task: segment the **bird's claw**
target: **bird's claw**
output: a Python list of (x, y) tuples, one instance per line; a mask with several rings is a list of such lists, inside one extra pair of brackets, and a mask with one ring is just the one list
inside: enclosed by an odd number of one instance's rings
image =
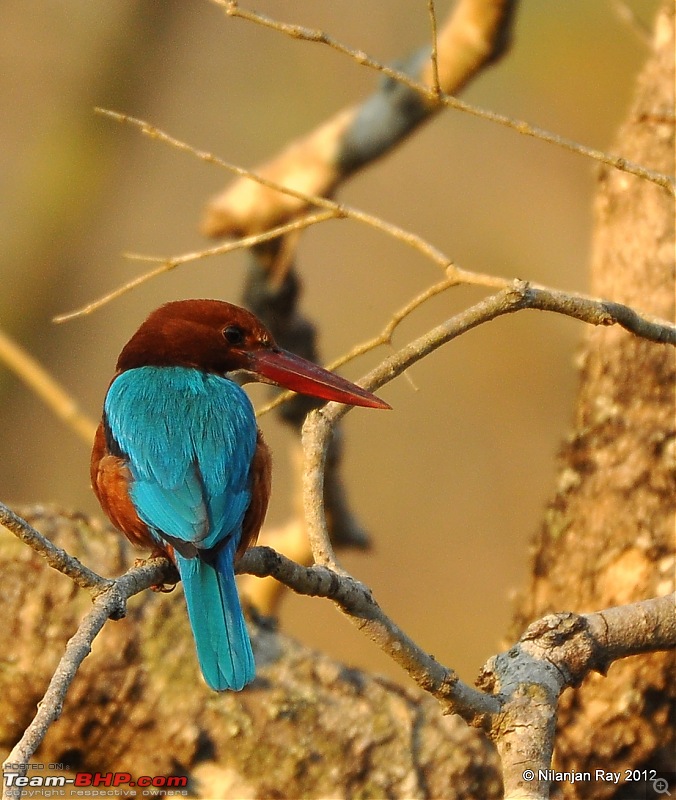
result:
[[(176, 585), (175, 583), (162, 583), (160, 584), (156, 584), (149, 587), (152, 591), (162, 593), (170, 593), (175, 589)], [(134, 567), (140, 567), (145, 565), (152, 560), (159, 557), (166, 558), (166, 553), (162, 551), (151, 553), (150, 557), (146, 559), (135, 559), (134, 563)]]
[(164, 593), (170, 593), (176, 588), (176, 584), (158, 584), (150, 586), (150, 589), (155, 592)]

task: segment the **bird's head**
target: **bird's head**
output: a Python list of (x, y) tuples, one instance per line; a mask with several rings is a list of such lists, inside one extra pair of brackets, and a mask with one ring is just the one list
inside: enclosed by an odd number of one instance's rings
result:
[(279, 348), (268, 330), (253, 314), (242, 308), (222, 301), (201, 299), (170, 302), (153, 311), (122, 350), (117, 365), (118, 372), (145, 366), (177, 366), (190, 367), (226, 376), (236, 374), (243, 375), (245, 379), (269, 383), (322, 399), (375, 408), (391, 408), (388, 404), (369, 392), (307, 360)]

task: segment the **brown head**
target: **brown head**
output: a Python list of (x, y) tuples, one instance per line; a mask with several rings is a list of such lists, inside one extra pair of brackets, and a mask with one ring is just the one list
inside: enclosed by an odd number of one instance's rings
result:
[(248, 379), (271, 383), (302, 393), (328, 400), (376, 408), (389, 408), (389, 405), (372, 394), (308, 361), (279, 348), (270, 333), (260, 321), (247, 310), (222, 301), (203, 299), (170, 302), (153, 311), (122, 350), (117, 363), (118, 372), (145, 366), (178, 366), (189, 367), (226, 376), (231, 373), (244, 373)]

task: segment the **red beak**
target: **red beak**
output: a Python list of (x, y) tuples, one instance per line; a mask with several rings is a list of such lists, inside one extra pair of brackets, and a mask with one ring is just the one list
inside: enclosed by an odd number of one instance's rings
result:
[(351, 405), (385, 409), (392, 407), (371, 393), (309, 361), (284, 350), (261, 349), (248, 352), (251, 371), (267, 381), (299, 393)]

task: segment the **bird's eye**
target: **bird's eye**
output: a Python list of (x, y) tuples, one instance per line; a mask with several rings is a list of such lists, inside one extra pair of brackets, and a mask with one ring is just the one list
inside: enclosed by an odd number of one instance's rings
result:
[(244, 339), (244, 331), (238, 326), (227, 326), (223, 331), (223, 335), (226, 341), (231, 345), (239, 345), (243, 343)]

